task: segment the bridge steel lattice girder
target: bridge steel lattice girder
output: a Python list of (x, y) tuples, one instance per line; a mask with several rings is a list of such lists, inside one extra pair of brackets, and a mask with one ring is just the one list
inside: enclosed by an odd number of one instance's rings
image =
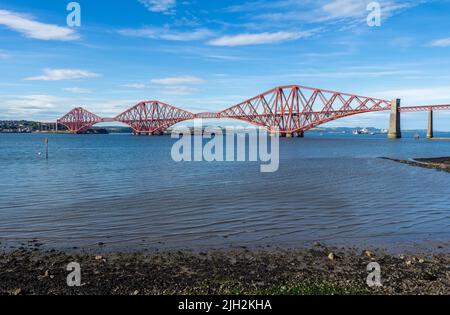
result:
[(220, 112), (220, 118), (232, 118), (251, 123), (268, 128), (272, 132), (276, 132), (286, 134), (297, 132), (303, 132), (311, 129), (320, 124), (336, 119), (356, 114), (374, 111), (390, 110), (390, 101), (332, 91), (298, 86), (285, 86), (273, 89)]
[[(238, 120), (258, 126), (265, 127), (269, 132), (285, 134), (301, 133), (333, 120), (353, 115), (371, 112), (392, 110), (391, 101), (345, 93), (296, 85), (289, 85), (275, 88), (217, 113), (209, 112), (194, 114), (190, 112), (159, 101), (147, 101), (141, 102), (113, 118), (102, 118), (80, 107), (74, 109), (57, 121), (66, 126), (72, 133), (82, 133), (96, 123), (107, 121), (115, 121), (123, 123), (131, 127), (135, 133), (161, 133), (173, 125), (183, 121), (194, 119), (214, 119), (225, 118)], [(427, 105), (429, 106), (399, 107), (398, 112), (450, 110), (450, 105)]]

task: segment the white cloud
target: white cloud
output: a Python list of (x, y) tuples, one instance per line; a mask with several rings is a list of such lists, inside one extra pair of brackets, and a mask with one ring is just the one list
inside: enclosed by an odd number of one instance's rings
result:
[(176, 4), (176, 0), (139, 0), (139, 2), (145, 6), (149, 11), (153, 12), (168, 13), (172, 12), (172, 11)]
[(203, 79), (193, 76), (178, 76), (174, 77), (170, 77), (158, 79), (155, 79), (151, 80), (151, 83), (159, 85), (173, 86), (190, 85), (196, 85), (201, 84), (205, 82)]
[(39, 22), (28, 16), (11, 11), (5, 10), (0, 10), (0, 25), (6, 26), (8, 28), (21, 33), (26, 37), (43, 40), (50, 40), (69, 41), (78, 39), (79, 35), (72, 29), (67, 27), (63, 27), (56, 25)]
[(66, 92), (67, 92), (75, 94), (85, 94), (92, 93), (92, 91), (88, 89), (76, 87), (71, 87), (73, 88), (66, 88), (62, 89)]
[(295, 32), (289, 32), (283, 31), (271, 33), (268, 32), (251, 34), (250, 33), (227, 36), (225, 36), (209, 41), (209, 44), (215, 46), (237, 46), (254, 45), (265, 44), (278, 43), (287, 41), (291, 41), (310, 37), (318, 31), (316, 30), (309, 30), (311, 31)]
[(449, 47), (450, 45), (450, 37), (448, 38), (444, 38), (435, 40), (431, 42), (431, 46), (438, 47)]
[(148, 28), (134, 29), (127, 29), (119, 30), (119, 34), (126, 36), (130, 36), (147, 38), (154, 39), (160, 39), (172, 41), (190, 41), (201, 40), (212, 36), (214, 34), (210, 30), (204, 29), (198, 29), (191, 31), (182, 31), (184, 32), (177, 31), (173, 31), (167, 28), (154, 28), (146, 27)]
[(68, 80), (75, 79), (88, 78), (99, 77), (99, 74), (84, 70), (76, 69), (44, 69), (42, 75), (40, 76), (26, 78), (25, 80), (36, 81), (53, 81)]

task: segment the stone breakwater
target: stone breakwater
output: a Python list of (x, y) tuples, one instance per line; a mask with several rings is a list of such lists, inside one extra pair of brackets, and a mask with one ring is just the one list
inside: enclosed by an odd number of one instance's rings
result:
[(450, 157), (430, 158), (418, 158), (411, 160), (407, 160), (395, 159), (386, 157), (382, 157), (382, 159), (384, 159), (394, 161), (400, 163), (418, 167), (433, 169), (439, 170), (441, 171), (450, 172)]

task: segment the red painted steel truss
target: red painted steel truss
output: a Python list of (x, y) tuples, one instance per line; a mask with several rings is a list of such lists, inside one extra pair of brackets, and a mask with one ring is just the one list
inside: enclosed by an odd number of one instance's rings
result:
[(158, 101), (145, 101), (147, 102), (142, 102), (114, 118), (117, 121), (128, 125), (137, 133), (161, 133), (169, 127), (179, 122), (195, 118), (195, 114)]
[(286, 86), (276, 88), (232, 107), (220, 113), (220, 118), (231, 118), (245, 121), (256, 125), (263, 126), (274, 132), (287, 133), (306, 131), (324, 123), (340, 118), (361, 113), (386, 110), (391, 108), (390, 101), (313, 88), (298, 86)]
[(97, 123), (102, 122), (102, 118), (90, 112), (83, 108), (79, 107), (74, 109), (58, 120), (57, 122), (62, 125), (66, 126), (71, 133), (83, 133), (93, 125)]
[[(324, 123), (344, 117), (369, 112), (391, 110), (391, 101), (320, 89), (293, 85), (278, 87), (227, 109), (218, 113), (208, 112), (195, 114), (158, 101), (151, 101), (141, 102), (123, 113), (113, 118), (101, 118), (82, 108), (76, 108), (57, 121), (66, 126), (70, 132), (77, 133), (85, 132), (90, 126), (103, 121), (117, 121), (130, 126), (135, 133), (156, 134), (161, 133), (174, 124), (187, 120), (198, 118), (208, 119), (213, 118), (226, 118), (239, 120), (259, 126), (264, 127), (273, 132), (286, 133), (304, 132)], [(403, 112), (412, 111), (450, 110), (450, 105), (434, 105), (432, 106), (402, 107), (399, 110)]]

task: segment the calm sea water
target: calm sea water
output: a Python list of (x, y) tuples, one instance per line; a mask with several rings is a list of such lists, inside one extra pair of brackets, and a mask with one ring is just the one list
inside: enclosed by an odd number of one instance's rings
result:
[[(402, 158), (450, 156), (450, 141), (414, 141), (411, 134), (399, 141), (390, 141), (381, 136), (320, 135), (311, 133), (305, 139), (282, 139), (280, 149), (280, 170), (275, 173), (259, 173), (260, 163), (187, 162), (177, 163), (172, 161), (170, 153), (174, 141), (168, 137), (137, 137), (129, 135), (0, 135), (0, 242), (4, 248), (18, 247), (33, 239), (43, 244), (44, 248), (69, 249), (76, 247), (84, 249), (98, 248), (100, 241), (108, 250), (177, 249), (225, 248), (231, 246), (267, 246), (294, 247), (317, 242), (346, 246), (372, 245), (391, 248), (406, 244), (414, 244), (425, 248), (437, 244), (448, 246), (450, 238), (450, 174), (433, 170), (412, 167), (377, 158), (383, 156)], [(50, 157), (47, 162), (42, 155), (44, 137), (50, 138)]]

